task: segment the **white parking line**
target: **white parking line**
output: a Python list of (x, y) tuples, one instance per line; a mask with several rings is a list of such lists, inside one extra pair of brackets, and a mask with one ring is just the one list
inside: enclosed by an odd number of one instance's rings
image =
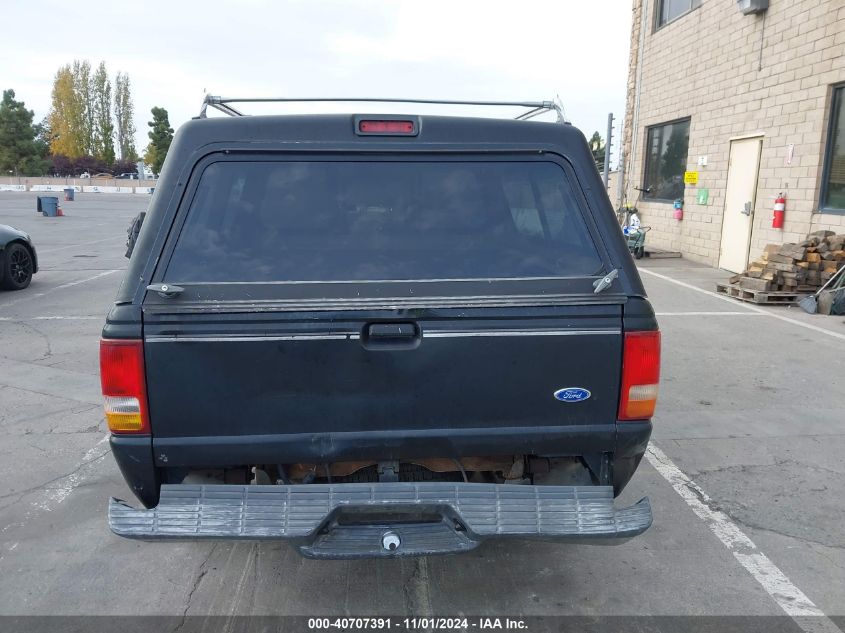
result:
[(52, 481), (44, 486), (36, 493), (36, 497), (30, 502), (31, 510), (26, 510), (22, 519), (16, 522), (8, 524), (0, 529), (1, 534), (13, 528), (24, 528), (37, 512), (51, 512), (68, 497), (73, 491), (84, 483), (90, 475), (94, 464), (100, 460), (111, 450), (107, 443), (110, 437), (110, 433), (106, 433), (97, 443), (86, 452), (69, 474)]
[(85, 481), (88, 473), (83, 472), (83, 468), (90, 463), (103, 457), (108, 451), (109, 447), (102, 448), (100, 447), (110, 439), (110, 433), (106, 433), (92, 448), (88, 450), (72, 473), (57, 481), (42, 493), (42, 498), (32, 502), (33, 506), (45, 511), (52, 511), (56, 505), (60, 504), (80, 485)]
[(763, 316), (754, 312), (740, 312), (718, 311), (692, 311), (690, 312), (656, 312), (655, 316), (748, 316), (752, 317)]
[(90, 277), (56, 286), (39, 293), (29, 294), (14, 300), (0, 304), (0, 309), (9, 307), (31, 299), (39, 298), (55, 291), (64, 289), (88, 282), (117, 272), (121, 272), (122, 269), (111, 269), (99, 273)]
[(72, 316), (44, 316), (22, 317), (0, 317), (0, 322), (16, 322), (36, 320), (104, 320), (106, 315), (101, 315), (97, 316), (93, 315), (77, 316)]
[(650, 464), (664, 477), (698, 517), (702, 519), (713, 533), (774, 600), (785, 613), (794, 618), (799, 627), (806, 631), (840, 633), (840, 629), (796, 586), (787, 577), (724, 512), (714, 508), (710, 496), (677, 467), (663, 452), (652, 443), (647, 449), (646, 457)]
[[(758, 307), (749, 305), (740, 306), (746, 310), (764, 315), (807, 329), (829, 336), (843, 340), (845, 340), (845, 334), (829, 330), (778, 314), (773, 313)], [(680, 286), (712, 297), (721, 300), (729, 302), (736, 307), (736, 300), (732, 298), (712, 292), (673, 278), (644, 268), (640, 268), (639, 272), (647, 274)]]

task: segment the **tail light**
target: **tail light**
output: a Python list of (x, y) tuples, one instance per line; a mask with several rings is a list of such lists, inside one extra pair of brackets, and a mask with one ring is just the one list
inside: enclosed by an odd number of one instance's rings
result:
[(143, 350), (143, 342), (139, 340), (122, 340), (100, 339), (100, 373), (106, 420), (110, 431), (117, 434), (148, 434), (150, 430), (147, 407)]
[(624, 337), (622, 380), (618, 420), (642, 420), (651, 418), (654, 413), (657, 399), (660, 368), (660, 345), (661, 339), (659, 331), (627, 332)]

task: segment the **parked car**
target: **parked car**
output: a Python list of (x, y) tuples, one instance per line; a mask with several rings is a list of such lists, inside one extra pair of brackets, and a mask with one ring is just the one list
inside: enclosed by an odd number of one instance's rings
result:
[(91, 177), (89, 173), (88, 172), (84, 172), (79, 175), (80, 180), (81, 179), (90, 179)]
[(100, 173), (95, 174), (90, 178), (97, 179), (110, 179), (114, 178), (114, 175), (110, 173), (106, 172), (102, 172)]
[(623, 508), (614, 503), (641, 461), (651, 433), (659, 373), (659, 328), (583, 135), (569, 124), (415, 115), (262, 116), (260, 127), (247, 117), (190, 120), (177, 132), (139, 234), (128, 233), (132, 259), (103, 329), (100, 352), (102, 385), (113, 456), (144, 510), (112, 498), (108, 508), (110, 528), (121, 536), (145, 539), (285, 539), (311, 558), (410, 556), (468, 551), (487, 539), (512, 537), (591, 543), (618, 543), (644, 532), (653, 521), (648, 498)]
[(138, 174), (136, 173), (121, 173), (114, 178), (119, 179), (138, 179)]
[(38, 264), (36, 250), (29, 234), (7, 225), (0, 225), (0, 287), (9, 290), (22, 290), (29, 286), (33, 275), (38, 271)]

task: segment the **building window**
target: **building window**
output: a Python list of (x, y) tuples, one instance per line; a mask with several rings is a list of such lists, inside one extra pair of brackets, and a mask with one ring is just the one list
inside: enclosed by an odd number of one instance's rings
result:
[(845, 116), (843, 116), (843, 101), (845, 101), (845, 86), (834, 89), (831, 111), (821, 195), (821, 206), (823, 210), (832, 210), (845, 211)]
[(684, 174), (687, 162), (690, 124), (690, 118), (647, 128), (647, 138), (643, 190), (643, 198), (670, 201), (684, 197)]
[(668, 23), (680, 17), (701, 5), (701, 0), (657, 0), (656, 23), (656, 27), (659, 28)]

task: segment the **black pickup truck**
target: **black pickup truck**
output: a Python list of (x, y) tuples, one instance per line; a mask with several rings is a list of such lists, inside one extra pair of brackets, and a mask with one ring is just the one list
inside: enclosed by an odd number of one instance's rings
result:
[(617, 543), (644, 532), (653, 521), (647, 497), (624, 509), (613, 504), (646, 451), (657, 394), (660, 347), (658, 326), (584, 138), (568, 123), (426, 115), (323, 115), (241, 116), (227, 101), (209, 100), (232, 117), (200, 117), (182, 126), (173, 141), (116, 300), (108, 315), (100, 350), (102, 384), (113, 455), (144, 510), (112, 498), (109, 525), (117, 535), (143, 539), (287, 539), (309, 558), (341, 558), (463, 552), (492, 537), (531, 538), (570, 542)]

